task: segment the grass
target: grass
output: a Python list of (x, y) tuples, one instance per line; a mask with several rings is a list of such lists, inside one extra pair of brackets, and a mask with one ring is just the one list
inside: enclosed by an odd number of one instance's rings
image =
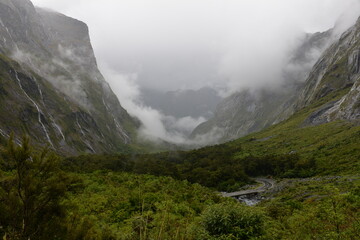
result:
[(329, 101), (338, 99), (350, 90), (345, 89), (330, 94), (314, 104), (298, 112), (287, 120), (262, 131), (258, 132), (228, 143), (230, 145), (241, 145), (243, 151), (235, 153), (235, 158), (241, 158), (250, 155), (261, 156), (271, 154), (279, 154), (298, 153), (303, 159), (315, 159), (317, 164), (317, 168), (321, 174), (352, 174), (360, 171), (360, 127), (358, 122), (338, 121), (328, 123), (314, 126), (310, 125), (304, 126), (304, 122), (308, 117), (312, 113), (320, 108)]

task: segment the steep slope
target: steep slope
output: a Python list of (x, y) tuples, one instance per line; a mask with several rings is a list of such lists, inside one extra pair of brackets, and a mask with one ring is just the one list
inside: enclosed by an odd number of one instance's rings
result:
[(124, 150), (132, 140), (138, 125), (121, 106), (117, 98), (97, 68), (96, 60), (92, 48), (86, 24), (58, 13), (35, 8), (29, 0), (0, 0), (0, 93), (0, 111), (2, 116), (0, 120), (0, 135), (7, 136), (13, 131), (18, 138), (25, 132), (39, 143), (47, 143), (60, 152), (66, 154), (75, 154), (81, 152), (111, 152)]
[[(355, 25), (348, 30), (334, 43), (327, 49), (313, 68), (304, 86), (292, 108), (296, 111), (290, 118), (276, 125), (270, 127), (260, 132), (251, 134), (247, 136), (229, 143), (229, 147), (241, 145), (243, 151), (248, 155), (260, 156), (268, 154), (297, 154), (306, 161), (313, 161), (320, 174), (357, 174), (360, 170), (360, 99), (360, 69), (359, 60), (360, 38), (360, 17)], [(246, 156), (238, 151), (236, 157), (240, 159)]]
[(214, 117), (208, 121), (200, 125), (193, 131), (192, 136), (203, 135), (212, 131), (216, 132), (221, 138), (217, 140), (222, 142), (238, 138), (253, 132), (255, 132), (277, 123), (289, 117), (294, 111), (292, 105), (296, 102), (298, 91), (302, 88), (304, 80), (311, 69), (316, 60), (316, 56), (320, 54), (326, 47), (332, 36), (332, 30), (323, 33), (307, 34), (303, 37), (302, 43), (298, 46), (289, 59), (288, 63), (283, 69), (284, 84), (280, 88), (274, 89), (261, 89), (254, 91), (244, 90), (234, 94), (226, 98), (217, 106)]
[(338, 42), (334, 43), (324, 54), (314, 67), (305, 84), (305, 86), (299, 97), (294, 109), (300, 109), (313, 103), (331, 94), (342, 97), (337, 100), (332, 99), (309, 117), (306, 122), (308, 124), (318, 124), (338, 120), (359, 120), (360, 116), (360, 17), (356, 24), (344, 33), (341, 37)]

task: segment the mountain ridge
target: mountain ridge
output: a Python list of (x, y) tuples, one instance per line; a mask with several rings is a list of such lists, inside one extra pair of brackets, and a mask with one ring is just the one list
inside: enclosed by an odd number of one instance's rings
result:
[[(0, 84), (2, 92), (6, 93), (6, 98), (1, 98), (1, 112), (10, 116), (1, 119), (0, 124), (2, 135), (7, 136), (13, 131), (18, 139), (23, 133), (27, 133), (40, 144), (47, 143), (55, 150), (64, 154), (77, 154), (82, 152), (97, 153), (123, 151), (129, 148), (129, 144), (136, 139), (136, 130), (139, 126), (138, 120), (132, 118), (122, 106), (97, 67), (96, 59), (91, 44), (87, 24), (59, 13), (34, 7), (29, 0), (18, 0), (14, 1), (0, 0), (0, 24), (3, 26), (0, 31), (0, 45), (2, 76)], [(9, 105), (13, 108), (10, 112)]]
[[(324, 123), (338, 119), (347, 120), (359, 118), (359, 88), (359, 84), (355, 78), (357, 73), (346, 76), (347, 71), (358, 71), (359, 51), (355, 49), (353, 53), (349, 53), (350, 50), (340, 51), (341, 45), (350, 45), (342, 48), (356, 48), (359, 37), (359, 19), (356, 24), (338, 37), (336, 29), (331, 29), (322, 33), (316, 33), (311, 35), (307, 34), (303, 42), (293, 54), (289, 62), (290, 71), (287, 75), (285, 67), (285, 85), (279, 90), (260, 89), (253, 93), (248, 90), (244, 90), (224, 99), (217, 107), (214, 118), (198, 126), (192, 133), (192, 138), (213, 131), (219, 132), (221, 138), (217, 141), (222, 142), (229, 141), (266, 128), (284, 120), (298, 111), (312, 103), (312, 95), (319, 94), (319, 96), (314, 100), (318, 100), (330, 93), (334, 91), (338, 91), (343, 94), (344, 98), (338, 101), (330, 102), (317, 112), (313, 113), (304, 124), (311, 124), (315, 122)], [(309, 56), (315, 51), (323, 52), (319, 58), (310, 59)], [(292, 64), (296, 66), (303, 66), (300, 72), (291, 72)], [(336, 63), (340, 59), (331, 60), (334, 53), (342, 56), (342, 63)], [(318, 81), (322, 81), (323, 77), (328, 78), (323, 81), (325, 86), (321, 91)], [(351, 92), (345, 97), (344, 88), (347, 88)], [(342, 111), (351, 105), (353, 113), (348, 113), (352, 110)], [(326, 86), (325, 81), (331, 81)], [(347, 65), (348, 61), (350, 64), (349, 70)], [(345, 56), (351, 56), (348, 60)], [(346, 79), (351, 76), (352, 80)], [(333, 117), (337, 113), (338, 117)], [(345, 107), (345, 103), (349, 103)]]

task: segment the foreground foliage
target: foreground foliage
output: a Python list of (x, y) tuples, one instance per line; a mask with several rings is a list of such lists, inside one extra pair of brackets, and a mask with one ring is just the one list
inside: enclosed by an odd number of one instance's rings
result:
[[(211, 174), (227, 173), (233, 178), (234, 176), (226, 164), (234, 163), (234, 159), (226, 160), (222, 166), (219, 159), (225, 159), (226, 155), (217, 155), (211, 148), (193, 151), (176, 155), (165, 153), (153, 155), (141, 155), (135, 159), (116, 155), (106, 156), (85, 156), (63, 160), (46, 150), (34, 151), (29, 145), (29, 141), (26, 137), (21, 146), (14, 145), (11, 140), (7, 148), (1, 149), (0, 168), (0, 237), (7, 239), (62, 239), (66, 240), (121, 239), (126, 240), (149, 239), (197, 239), (201, 240), (270, 239), (338, 239), (353, 240), (360, 238), (360, 180), (358, 176), (350, 177), (328, 177), (282, 180), (270, 196), (271, 200), (267, 200), (255, 207), (248, 207), (230, 198), (223, 198), (211, 189), (181, 179), (190, 174), (200, 173), (190, 180), (209, 184), (205, 180)], [(281, 156), (269, 155), (269, 159), (259, 156), (245, 156), (236, 163), (245, 176), (255, 174), (273, 174), (279, 176), (296, 176), (317, 170), (314, 161), (303, 161), (296, 153)], [(140, 174), (148, 171), (156, 175)], [(173, 160), (161, 167), (168, 159)], [(209, 172), (200, 174), (204, 169)], [(216, 169), (215, 164), (220, 164)]]
[(8, 148), (2, 151), (0, 175), (0, 235), (6, 234), (9, 239), (30, 239), (34, 238), (38, 239), (61, 238), (64, 228), (63, 220), (65, 215), (65, 205), (61, 202), (69, 188), (71, 182), (67, 175), (59, 169), (59, 158), (52, 154), (48, 154), (46, 149), (35, 155), (30, 148), (28, 138), (24, 138), (22, 145), (18, 147), (10, 140)]
[(90, 232), (98, 232), (105, 228), (113, 239), (189, 239), (191, 235), (190, 232), (196, 220), (201, 214), (207, 206), (224, 201), (219, 195), (197, 184), (191, 184), (186, 181), (176, 181), (169, 177), (156, 177), (148, 175), (138, 175), (126, 173), (102, 172), (98, 172), (77, 175), (83, 179), (85, 187), (80, 193), (71, 195), (69, 201), (72, 205), (76, 205), (78, 214), (92, 220), (94, 224)]
[(269, 175), (281, 177), (305, 177), (314, 175), (316, 172), (316, 164), (314, 160), (305, 160), (300, 158), (298, 154), (268, 154), (261, 156), (247, 155), (240, 159), (233, 158), (233, 154), (242, 151), (240, 146), (216, 145), (186, 152), (182, 151), (174, 152), (168, 152), (153, 154), (127, 155), (85, 155), (67, 158), (65, 161), (63, 168), (68, 171), (79, 172), (91, 172), (99, 169), (117, 171), (122, 171), (140, 174), (149, 174), (159, 176), (170, 176), (179, 180), (185, 180), (221, 191), (235, 191), (246, 184), (251, 182), (250, 177)]
[(269, 218), (266, 224), (266, 231), (263, 239), (292, 239), (296, 240), (309, 239), (334, 239), (354, 240), (360, 238), (360, 180), (358, 175), (354, 177), (326, 177), (324, 178), (299, 180), (287, 185), (287, 189), (275, 195), (275, 198), (261, 203), (265, 210), (266, 214)]

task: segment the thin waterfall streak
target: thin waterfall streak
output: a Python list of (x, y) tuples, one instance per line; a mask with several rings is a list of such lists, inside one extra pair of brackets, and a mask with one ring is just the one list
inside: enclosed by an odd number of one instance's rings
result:
[(41, 125), (44, 132), (48, 141), (53, 148), (54, 146), (51, 140), (47, 130), (44, 124), (41, 119), (41, 115), (44, 115), (41, 110), (37, 104), (26, 92), (23, 88), (20, 80), (18, 76), (18, 74), (15, 70), (15, 76), (18, 82), (20, 88), (28, 99), (35, 107), (37, 109), (38, 115), (38, 121), (40, 125)]

